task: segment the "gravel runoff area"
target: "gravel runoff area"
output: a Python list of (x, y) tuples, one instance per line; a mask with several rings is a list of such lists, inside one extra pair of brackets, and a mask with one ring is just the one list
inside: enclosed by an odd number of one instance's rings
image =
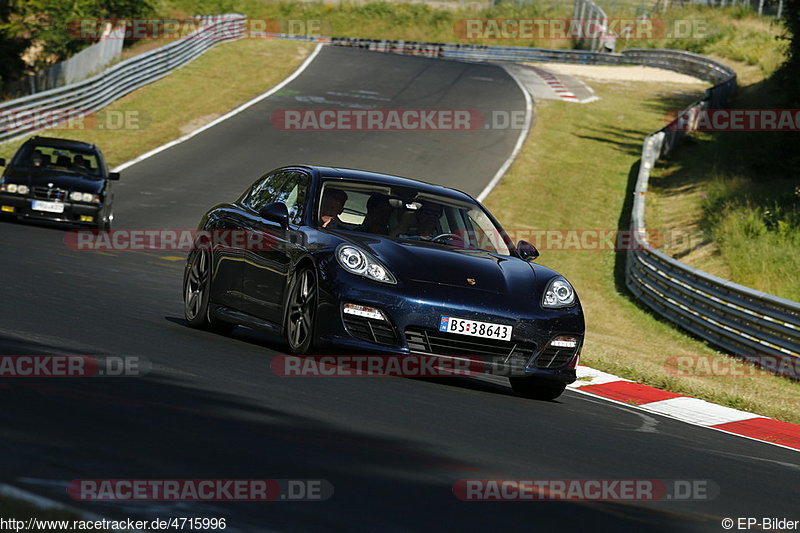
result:
[(695, 84), (708, 85), (705, 81), (683, 74), (651, 67), (641, 66), (618, 66), (582, 65), (551, 63), (526, 63), (531, 65), (544, 68), (556, 74), (564, 74), (597, 80), (610, 81), (661, 82), (666, 83)]

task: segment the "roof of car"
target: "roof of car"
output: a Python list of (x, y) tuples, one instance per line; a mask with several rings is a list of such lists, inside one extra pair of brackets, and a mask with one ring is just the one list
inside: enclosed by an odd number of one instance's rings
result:
[(428, 193), (458, 199), (464, 200), (471, 197), (465, 193), (459, 190), (409, 178), (376, 172), (344, 168), (328, 167), (312, 165), (298, 165), (302, 167), (317, 171), (322, 177), (331, 178), (336, 178), (384, 184), (389, 185), (413, 187)]
[(26, 141), (26, 143), (45, 145), (54, 147), (71, 148), (86, 150), (95, 150), (96, 148), (94, 144), (74, 140), (59, 138), (35, 136)]

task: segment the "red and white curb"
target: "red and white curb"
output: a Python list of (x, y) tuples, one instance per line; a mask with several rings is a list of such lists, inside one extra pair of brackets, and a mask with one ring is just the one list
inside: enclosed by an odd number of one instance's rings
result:
[(800, 425), (781, 421), (644, 385), (587, 367), (579, 365), (577, 369), (578, 380), (567, 387), (578, 392), (600, 397), (688, 423), (740, 436), (794, 450), (800, 451)]
[(553, 74), (543, 69), (532, 66), (528, 67), (535, 72), (556, 94), (561, 99), (569, 101), (577, 101), (578, 99), (576, 95), (564, 86), (564, 84)]

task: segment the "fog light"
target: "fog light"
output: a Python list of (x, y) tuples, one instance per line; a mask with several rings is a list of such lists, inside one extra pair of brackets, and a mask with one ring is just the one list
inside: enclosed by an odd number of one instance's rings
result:
[(578, 341), (575, 337), (560, 336), (553, 339), (549, 344), (554, 347), (565, 348), (573, 348), (577, 347)]
[(15, 210), (16, 209), (12, 206), (7, 206), (3, 205), (0, 209), (3, 212), (13, 213)]
[(81, 215), (80, 217), (80, 221), (83, 222), (92, 222), (94, 221), (94, 217), (92, 216)]
[(385, 320), (383, 313), (379, 309), (375, 308), (348, 303), (344, 305), (343, 311), (345, 314), (349, 314), (377, 320)]

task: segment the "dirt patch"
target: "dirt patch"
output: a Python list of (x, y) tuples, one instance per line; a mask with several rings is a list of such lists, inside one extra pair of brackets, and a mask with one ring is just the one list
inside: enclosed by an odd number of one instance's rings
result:
[(222, 116), (218, 113), (212, 113), (195, 118), (184, 124), (179, 128), (181, 135), (185, 135), (194, 131), (202, 127), (216, 119)]

